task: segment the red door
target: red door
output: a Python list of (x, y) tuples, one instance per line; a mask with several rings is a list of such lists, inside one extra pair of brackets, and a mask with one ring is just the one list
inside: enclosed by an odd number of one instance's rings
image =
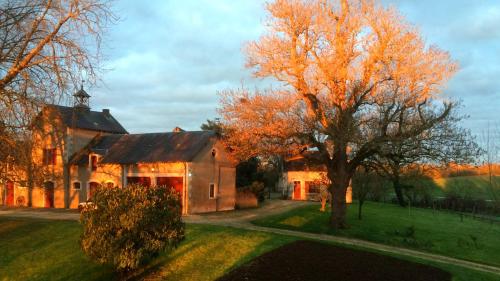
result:
[(12, 181), (7, 181), (6, 186), (6, 190), (7, 194), (6, 198), (6, 202), (5, 202), (7, 206), (14, 206), (14, 185)]
[(94, 194), (96, 189), (99, 185), (99, 183), (95, 182), (90, 182), (89, 185), (88, 199), (91, 199), (93, 195)]
[(181, 202), (182, 204), (183, 192), (183, 177), (158, 177), (156, 178), (157, 182), (157, 186), (164, 186), (174, 188), (176, 192), (177, 191), (180, 196)]
[(301, 186), (300, 181), (294, 181), (294, 196), (293, 194), (294, 199), (299, 200), (301, 199)]
[(45, 182), (44, 195), (44, 207), (47, 208), (53, 208), (54, 206), (54, 183), (52, 182)]

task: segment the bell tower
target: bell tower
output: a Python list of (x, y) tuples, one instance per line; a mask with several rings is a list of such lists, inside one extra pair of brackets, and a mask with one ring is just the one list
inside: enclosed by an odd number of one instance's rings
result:
[(74, 107), (86, 110), (90, 110), (89, 101), (90, 96), (83, 88), (83, 84), (80, 89), (73, 95), (74, 97)]

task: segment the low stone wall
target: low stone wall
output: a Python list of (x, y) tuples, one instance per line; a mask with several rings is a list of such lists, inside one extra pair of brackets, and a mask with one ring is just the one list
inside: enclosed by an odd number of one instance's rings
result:
[(256, 196), (251, 192), (247, 190), (243, 191), (237, 191), (236, 196), (236, 208), (238, 209), (253, 208), (258, 207), (258, 200)]

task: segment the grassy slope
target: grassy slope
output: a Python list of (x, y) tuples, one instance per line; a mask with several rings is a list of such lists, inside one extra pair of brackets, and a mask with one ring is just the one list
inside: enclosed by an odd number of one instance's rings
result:
[(444, 196), (445, 191), (454, 191), (459, 195), (465, 197), (465, 196), (470, 197), (476, 199), (480, 199), (491, 200), (496, 196), (500, 196), (500, 176), (493, 177), (493, 180), (496, 184), (494, 188), (492, 189), (489, 182), (489, 177), (484, 175), (479, 176), (465, 176), (457, 177), (441, 178), (435, 179), (433, 183), (435, 184), (437, 188), (434, 194), (437, 196)]
[[(265, 218), (254, 222), (258, 225), (290, 229), (316, 233), (325, 233), (362, 239), (387, 244), (412, 248), (458, 258), (500, 266), (500, 224), (494, 224), (464, 217), (463, 223), (459, 216), (451, 213), (436, 212), (426, 209), (412, 208), (410, 213), (408, 209), (401, 208), (397, 205), (367, 202), (363, 208), (363, 220), (357, 220), (357, 204), (352, 204), (348, 210), (348, 221), (351, 227), (345, 230), (333, 231), (327, 225), (329, 214), (319, 212), (319, 206), (309, 206), (292, 210), (282, 214)], [(412, 225), (415, 230), (414, 239), (410, 238), (405, 234)], [(475, 246), (473, 237), (477, 237)]]
[[(77, 243), (81, 228), (76, 222), (34, 220), (20, 219), (9, 219), (0, 217), (0, 280), (108, 280), (113, 279), (113, 275), (109, 267), (98, 265), (85, 258), (79, 248)], [(163, 254), (152, 262), (143, 272), (140, 277), (145, 277), (149, 280), (212, 280), (258, 255), (294, 240), (294, 238), (289, 237), (222, 227), (199, 225), (187, 225), (187, 239), (175, 250), (169, 255)], [(433, 265), (452, 272), (455, 281), (476, 281), (481, 280), (490, 281), (497, 280), (499, 277), (449, 265)], [(411, 260), (430, 264), (421, 260), (411, 259)]]

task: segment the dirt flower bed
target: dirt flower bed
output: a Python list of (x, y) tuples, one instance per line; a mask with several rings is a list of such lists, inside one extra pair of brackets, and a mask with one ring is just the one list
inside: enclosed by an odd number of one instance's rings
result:
[(451, 274), (438, 268), (402, 260), (391, 257), (368, 252), (344, 248), (317, 242), (307, 241), (297, 241), (276, 249), (260, 256), (220, 278), (219, 281), (240, 280), (315, 280), (358, 281), (367, 280), (374, 281), (378, 280), (391, 281), (416, 281), (420, 280), (431, 281), (447, 281), (452, 279)]

